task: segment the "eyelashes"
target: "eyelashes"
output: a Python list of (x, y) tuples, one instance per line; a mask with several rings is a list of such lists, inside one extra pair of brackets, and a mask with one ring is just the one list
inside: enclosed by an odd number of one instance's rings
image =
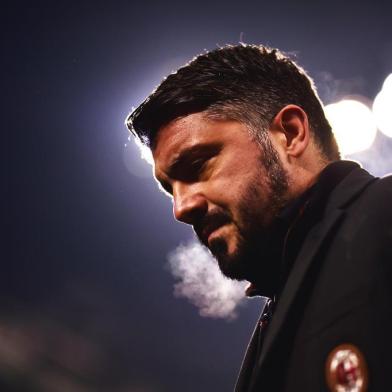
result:
[(191, 173), (200, 174), (203, 170), (207, 162), (207, 160), (205, 159), (198, 159), (190, 163), (190, 171)]
[(190, 184), (207, 180), (212, 172), (214, 166), (213, 163), (220, 153), (222, 147), (214, 145), (208, 148), (204, 147), (203, 149), (199, 148), (187, 153), (184, 152), (174, 159), (172, 163), (168, 165), (164, 178), (156, 177), (162, 190), (169, 195), (173, 195), (173, 183), (177, 181)]

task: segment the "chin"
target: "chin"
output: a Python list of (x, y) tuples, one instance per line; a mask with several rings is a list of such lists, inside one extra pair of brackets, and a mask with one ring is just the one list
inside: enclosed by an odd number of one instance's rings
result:
[(213, 238), (210, 244), (210, 248), (212, 252), (216, 251), (218, 253), (225, 253), (229, 257), (234, 256), (238, 252), (239, 244), (242, 242), (240, 236), (233, 226), (229, 225), (223, 227), (217, 231), (217, 235)]
[(227, 277), (234, 280), (242, 280), (246, 279), (248, 270), (247, 263), (246, 259), (237, 244), (229, 244), (223, 239), (218, 239), (211, 245), (213, 245), (210, 249), (217, 261), (220, 269), (223, 274)]
[(220, 255), (217, 259), (219, 267), (223, 275), (233, 280), (237, 280), (241, 281), (247, 279), (247, 274), (241, 259), (231, 256), (223, 255), (225, 256)]

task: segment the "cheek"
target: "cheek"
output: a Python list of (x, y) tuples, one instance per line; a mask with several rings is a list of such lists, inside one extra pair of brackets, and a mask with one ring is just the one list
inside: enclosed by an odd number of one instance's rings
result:
[(238, 215), (242, 215), (244, 211), (252, 210), (253, 214), (260, 207), (268, 196), (268, 186), (265, 182), (266, 176), (259, 162), (252, 165), (235, 166), (231, 165), (231, 169), (217, 171), (209, 180), (207, 191), (209, 200), (214, 204), (218, 205), (223, 208), (230, 211), (234, 219), (241, 219)]
[(254, 227), (254, 225), (263, 224), (268, 218), (269, 213), (268, 202), (270, 199), (270, 191), (267, 185), (260, 182), (260, 178), (255, 178), (240, 189), (238, 191), (237, 209), (238, 213), (238, 222), (243, 229), (248, 230)]

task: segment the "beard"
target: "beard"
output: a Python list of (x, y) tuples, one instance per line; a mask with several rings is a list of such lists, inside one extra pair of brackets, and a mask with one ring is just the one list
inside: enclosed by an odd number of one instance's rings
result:
[[(209, 213), (203, 220), (200, 227), (211, 225), (217, 227), (227, 224), (233, 225), (236, 247), (235, 251), (229, 254), (227, 241), (219, 236), (208, 246), (206, 239), (202, 237), (201, 232), (196, 226), (195, 231), (202, 243), (208, 247), (217, 261), (221, 271), (228, 278), (238, 280), (246, 280), (257, 283), (260, 287), (267, 288), (272, 285), (279, 272), (280, 265), (279, 260), (281, 249), (280, 245), (276, 241), (277, 237), (276, 228), (276, 219), (288, 201), (288, 176), (280, 160), (276, 151), (269, 140), (263, 141), (262, 152), (260, 162), (260, 170), (239, 195), (238, 214), (241, 218), (241, 223), (235, 221), (231, 213), (223, 208), (218, 207)], [(260, 186), (260, 176), (265, 176), (265, 183), (263, 187)], [(260, 199), (260, 208), (251, 210), (250, 206), (255, 206)]]

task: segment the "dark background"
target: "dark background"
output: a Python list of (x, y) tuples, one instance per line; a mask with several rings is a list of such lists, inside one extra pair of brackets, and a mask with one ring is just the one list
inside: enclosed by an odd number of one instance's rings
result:
[[(3, 104), (2, 193), (7, 196), (2, 204), (5, 230), (0, 279), (0, 391), (110, 391), (117, 392), (228, 391), (232, 389), (245, 347), (260, 309), (260, 300), (253, 300), (240, 310), (240, 318), (231, 322), (200, 317), (197, 310), (185, 300), (173, 297), (174, 279), (165, 267), (167, 253), (192, 236), (189, 229), (173, 222), (170, 201), (158, 192), (147, 165), (140, 160), (123, 124), (126, 116), (159, 82), (166, 74), (204, 50), (228, 43), (263, 43), (293, 53), (314, 78), (325, 104), (348, 94), (362, 95), (373, 101), (386, 76), (392, 72), (391, 10), (387, 1), (319, 2), (303, 0), (294, 2), (271, 1), (135, 2), (15, 2), (3, 10)], [(391, 170), (391, 140), (379, 134), (371, 151), (354, 156), (377, 175)]]

